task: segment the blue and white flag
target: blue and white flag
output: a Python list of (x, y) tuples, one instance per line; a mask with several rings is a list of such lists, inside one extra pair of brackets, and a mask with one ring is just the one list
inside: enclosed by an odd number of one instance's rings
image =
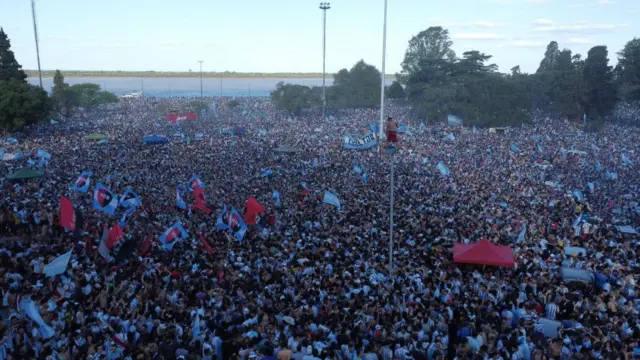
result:
[(398, 133), (409, 135), (412, 135), (412, 133), (408, 126), (406, 125), (400, 125), (397, 130)]
[(267, 136), (268, 134), (269, 133), (265, 130), (258, 130), (258, 134), (261, 136)]
[(629, 166), (633, 165), (632, 161), (629, 159), (625, 153), (621, 153), (621, 159), (624, 165), (628, 165)]
[(6, 140), (7, 143), (12, 144), (17, 144), (18, 142), (18, 140), (14, 138), (10, 137), (9, 136)]
[(225, 203), (221, 215), (220, 213), (216, 222), (216, 230), (231, 230), (238, 241), (242, 241), (245, 235), (248, 228), (243, 218), (237, 210), (233, 206), (229, 212), (227, 205)]
[(262, 169), (261, 172), (261, 177), (268, 177), (274, 174), (273, 170), (269, 169)]
[(448, 125), (451, 126), (462, 126), (464, 122), (463, 123), (463, 119), (455, 115), (449, 114), (447, 115)]
[(455, 141), (456, 138), (454, 134), (452, 133), (447, 133), (449, 134), (445, 135), (443, 139), (446, 141)]
[(601, 172), (601, 164), (598, 162), (596, 162), (595, 168), (596, 172), (599, 172), (597, 173)]
[(48, 277), (52, 277), (61, 274), (65, 272), (71, 257), (73, 249), (64, 254), (59, 256), (50, 263), (44, 266), (43, 273)]
[(376, 134), (380, 132), (380, 124), (378, 123), (370, 123), (368, 127), (369, 131), (374, 132), (372, 133)]
[(512, 143), (511, 146), (511, 151), (517, 154), (521, 153), (521, 151), (518, 146), (514, 143)]
[(450, 171), (446, 165), (441, 161), (437, 164), (436, 169), (444, 176), (448, 176), (450, 175)]
[(278, 207), (282, 206), (281, 205), (280, 193), (276, 190), (274, 190), (273, 193), (272, 198), (273, 196), (275, 206)]
[(613, 171), (610, 171), (608, 168), (606, 171), (606, 178), (610, 180), (617, 180), (618, 178), (618, 173)]
[(49, 159), (51, 158), (51, 154), (41, 149), (38, 149), (37, 153), (37, 157), (40, 158), (44, 158)]
[(367, 173), (363, 173), (362, 178), (362, 182), (365, 184), (369, 183), (368, 182), (368, 177)]
[(345, 149), (356, 150), (364, 150), (372, 148), (376, 146), (377, 142), (376, 137), (374, 133), (369, 130), (364, 136), (359, 138), (352, 135), (348, 135), (344, 136), (343, 141), (343, 146)]
[(587, 215), (583, 213), (581, 213), (576, 220), (572, 223), (572, 227), (575, 227), (579, 225), (584, 222), (588, 221), (590, 217)]
[(587, 183), (587, 184), (591, 192), (593, 193), (595, 188), (595, 184), (591, 182)]
[(44, 157), (41, 157), (39, 161), (37, 166), (38, 168), (42, 168), (48, 164), (48, 158)]
[(226, 217), (224, 216), (228, 216), (227, 211), (227, 205), (223, 203), (223, 209), (221, 213), (218, 216), (216, 223), (216, 229), (219, 230), (225, 230), (230, 228), (224, 218)]
[(314, 158), (312, 164), (313, 167), (316, 168), (318, 167), (319, 163), (317, 158)]
[(163, 233), (160, 237), (160, 241), (164, 249), (171, 251), (176, 243), (181, 240), (188, 238), (188, 234), (180, 222), (176, 222)]
[(176, 204), (178, 208), (185, 210), (187, 207), (186, 203), (185, 202), (182, 197), (179, 186), (176, 186)]
[(525, 236), (527, 231), (527, 223), (525, 222), (524, 221), (522, 229), (518, 236), (517, 241), (519, 243), (524, 241), (525, 240)]
[(50, 122), (51, 125), (57, 125), (59, 122), (55, 120), (51, 119)]
[(573, 196), (579, 201), (584, 201), (584, 197), (581, 191), (579, 190), (574, 190), (573, 192)]
[(94, 191), (93, 202), (92, 204), (95, 209), (106, 213), (110, 215), (114, 215), (116, 210), (118, 206), (118, 197), (106, 187), (100, 183), (97, 183)]
[(20, 302), (19, 306), (32, 321), (38, 324), (38, 329), (40, 333), (44, 339), (48, 339), (52, 338), (55, 334), (55, 330), (45, 322), (41, 316), (38, 305), (32, 299), (24, 297)]
[(192, 190), (193, 190), (197, 188), (205, 188), (206, 186), (204, 182), (200, 180), (200, 179), (197, 175), (193, 175), (191, 179), (189, 181), (189, 189)]
[(28, 166), (35, 166), (36, 164), (36, 162), (32, 159), (28, 159), (27, 162)]
[(126, 188), (120, 199), (119, 205), (127, 209), (131, 208), (135, 208), (141, 206), (142, 204), (140, 199), (138, 195), (130, 188)]
[(328, 204), (333, 205), (339, 210), (341, 209), (341, 204), (336, 194), (326, 191), (325, 190), (323, 202)]
[(83, 192), (87, 192), (89, 188), (90, 184), (90, 178), (93, 174), (93, 172), (89, 171), (83, 171), (76, 181), (74, 183), (72, 187), (73, 191)]
[(353, 171), (357, 174), (361, 174), (362, 172), (362, 170), (360, 166), (356, 165), (354, 165)]

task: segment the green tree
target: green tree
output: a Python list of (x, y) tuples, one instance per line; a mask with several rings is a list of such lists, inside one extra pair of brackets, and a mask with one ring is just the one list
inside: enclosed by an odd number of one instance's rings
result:
[(79, 100), (79, 106), (80, 106), (86, 109), (92, 109), (98, 106), (118, 102), (118, 97), (114, 94), (106, 91), (102, 91), (100, 85), (91, 83), (83, 83), (70, 86), (70, 90), (76, 93)]
[(542, 59), (537, 72), (538, 73), (551, 70), (556, 69), (556, 66), (560, 52), (558, 44), (556, 41), (551, 41), (548, 45), (543, 59)]
[(334, 83), (331, 96), (326, 96), (330, 105), (340, 108), (353, 107), (374, 107), (378, 105), (380, 101), (380, 93), (381, 73), (375, 66), (365, 63), (362, 59), (349, 70), (343, 69), (334, 75)]
[(430, 27), (414, 36), (410, 40), (404, 56), (404, 60), (401, 64), (402, 70), (399, 78), (416, 73), (422, 67), (421, 63), (426, 60), (443, 60), (454, 61), (456, 56), (451, 47), (453, 43), (450, 39), (448, 30), (438, 27)]
[(614, 78), (613, 68), (609, 64), (608, 51), (606, 46), (595, 46), (589, 50), (588, 55), (585, 61), (583, 71), (585, 90), (585, 100), (584, 105), (586, 114), (590, 118), (602, 118), (610, 116), (614, 108), (617, 101), (617, 90), (613, 82)]
[(303, 109), (308, 108), (319, 103), (320, 99), (316, 99), (315, 96), (318, 93), (313, 91), (307, 86), (295, 84), (285, 84), (284, 82), (280, 82), (276, 85), (276, 89), (271, 92), (271, 100), (277, 109), (281, 110), (285, 110), (292, 114), (299, 115), (302, 113)]
[(58, 70), (56, 70), (53, 83), (51, 94), (52, 105), (55, 112), (67, 120), (69, 118), (74, 114), (75, 110), (80, 104), (80, 94), (77, 92), (72, 90), (69, 84), (65, 83), (63, 74)]
[(12, 50), (10, 41), (7, 35), (1, 27), (0, 30), (0, 81), (26, 81), (27, 75), (22, 69), (22, 66), (18, 63)]
[(386, 88), (386, 92), (385, 93), (388, 98), (393, 99), (404, 99), (406, 96), (404, 89), (398, 80), (394, 80), (391, 85)]
[(634, 38), (634, 39), (626, 43), (623, 49), (618, 54), (619, 61), (616, 70), (617, 81), (621, 88), (622, 95), (625, 100), (636, 101), (640, 100), (640, 38)]
[(31, 125), (43, 120), (48, 116), (50, 107), (50, 101), (46, 92), (38, 87), (30, 85), (25, 82), (15, 81), (3, 81), (0, 81), (0, 127), (6, 130), (11, 131), (18, 130), (25, 126)]

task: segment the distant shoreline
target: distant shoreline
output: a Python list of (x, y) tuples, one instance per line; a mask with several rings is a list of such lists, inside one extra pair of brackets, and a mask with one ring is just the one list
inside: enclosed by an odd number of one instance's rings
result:
[[(64, 77), (74, 78), (81, 77), (132, 77), (165, 78), (199, 78), (201, 74), (197, 71), (187, 72), (171, 72), (149, 71), (144, 72), (126, 71), (99, 71), (61, 70)], [(256, 78), (279, 79), (299, 79), (322, 78), (322, 73), (260, 73), (238, 72), (202, 72), (203, 78)], [(55, 70), (42, 70), (42, 76), (46, 78), (54, 78)], [(29, 77), (38, 77), (38, 70), (24, 70)], [(333, 74), (327, 73), (326, 78), (333, 78)], [(386, 78), (393, 78), (396, 76), (387, 74)]]

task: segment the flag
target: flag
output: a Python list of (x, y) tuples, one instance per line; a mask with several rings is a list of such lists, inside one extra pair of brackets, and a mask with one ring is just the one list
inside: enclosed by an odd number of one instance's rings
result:
[(145, 254), (148, 250), (151, 244), (151, 241), (153, 237), (153, 233), (150, 232), (147, 237), (143, 244), (140, 246), (139, 250), (139, 254)]
[(121, 218), (119, 221), (120, 227), (125, 227), (128, 220), (128, 219), (131, 215), (137, 211), (137, 207), (133, 207), (125, 210), (121, 217)]
[(578, 201), (584, 201), (584, 197), (581, 191), (579, 190), (574, 190), (573, 192), (573, 196), (577, 198)]
[(90, 177), (92, 176), (93, 172), (89, 171), (83, 171), (76, 181), (75, 182), (72, 188), (74, 191), (83, 192), (87, 192), (89, 188), (90, 184)]
[(523, 226), (521, 231), (518, 236), (517, 242), (519, 243), (525, 240), (525, 237), (527, 229), (527, 224), (525, 223), (523, 223)]
[(274, 190), (273, 193), (272, 197), (274, 200), (274, 204), (276, 207), (280, 207), (281, 205), (280, 193), (276, 190)]
[(98, 249), (99, 254), (106, 260), (110, 263), (113, 259), (110, 255), (110, 251), (106, 244), (107, 242), (109, 232), (106, 226), (105, 226), (102, 233), (99, 244)]
[(437, 164), (436, 169), (444, 176), (448, 176), (450, 175), (450, 171), (446, 165), (441, 161)]
[(590, 182), (587, 184), (590, 190), (590, 192), (592, 192), (593, 193), (595, 188), (595, 184), (591, 182)]
[(323, 202), (328, 204), (333, 205), (339, 210), (341, 209), (341, 205), (339, 200), (336, 194), (326, 191), (325, 190)]
[(63, 196), (59, 196), (60, 206), (60, 226), (70, 231), (75, 231), (76, 227), (76, 220), (75, 211), (72, 202), (68, 199)]
[(192, 190), (199, 188), (204, 188), (206, 187), (204, 183), (200, 179), (197, 175), (193, 175), (191, 179), (189, 181), (189, 189)]
[(247, 230), (247, 226), (239, 212), (232, 206), (230, 212), (226, 204), (224, 204), (223, 211), (218, 217), (216, 224), (216, 230), (224, 230), (228, 229), (232, 231), (237, 240), (242, 241)]
[(163, 233), (160, 237), (160, 241), (163, 246), (166, 250), (171, 251), (176, 242), (184, 239), (188, 237), (188, 234), (180, 222), (176, 222)]
[(269, 169), (262, 169), (261, 173), (261, 177), (268, 177), (274, 174), (273, 170)]
[(362, 182), (365, 184), (369, 183), (368, 182), (368, 177), (367, 173), (363, 173), (362, 178)]
[(194, 207), (193, 205), (189, 207), (191, 211), (191, 209), (196, 209), (201, 211), (207, 214), (209, 214), (213, 211), (211, 209), (207, 207), (207, 204), (204, 197), (204, 189), (202, 188), (197, 188), (193, 190), (193, 194), (195, 199), (196, 204)]
[(59, 256), (50, 263), (44, 266), (43, 273), (48, 277), (52, 277), (56, 275), (61, 274), (65, 272), (72, 254), (73, 249), (64, 254)]
[(512, 151), (517, 154), (521, 153), (521, 151), (518, 146), (514, 143), (512, 143), (511, 146), (511, 151)]
[(319, 164), (318, 159), (319, 158), (314, 158), (312, 164), (313, 167), (316, 168), (317, 168)]
[(48, 159), (44, 157), (41, 157), (38, 163), (37, 167), (40, 168), (41, 168), (47, 165), (48, 163)]
[(119, 205), (127, 209), (133, 208), (141, 206), (141, 201), (138, 195), (130, 188), (126, 188), (120, 199)]
[(199, 239), (203, 245), (208, 254), (212, 255), (214, 252), (213, 250), (202, 234), (203, 233), (199, 233), (198, 236)]
[(265, 211), (265, 207), (259, 203), (254, 197), (249, 197), (246, 203), (246, 209), (245, 213), (244, 218), (245, 223), (249, 225), (256, 225), (257, 221), (257, 217)]
[(41, 334), (44, 339), (49, 339), (55, 335), (55, 330), (45, 322), (41, 316), (38, 305), (36, 304), (34, 300), (25, 297), (20, 301), (19, 306), (32, 321), (38, 324), (38, 328)]
[(357, 165), (354, 165), (354, 167), (353, 171), (357, 174), (361, 174), (362, 172), (362, 168)]
[(94, 192), (93, 203), (93, 207), (97, 210), (101, 211), (110, 215), (114, 215), (115, 212), (118, 205), (118, 198), (106, 187), (100, 183), (97, 183)]
[(177, 207), (183, 210), (186, 210), (187, 206), (181, 195), (179, 186), (176, 186), (176, 201)]
[(625, 153), (621, 153), (621, 158), (624, 165), (628, 165), (631, 166), (633, 164), (631, 160), (629, 159)]
[(111, 229), (108, 234), (106, 244), (107, 249), (111, 250), (112, 249), (117, 246), (121, 239), (123, 238), (124, 234), (121, 228), (117, 222)]
[(601, 172), (601, 166), (599, 162), (597, 162), (595, 166), (596, 173), (597, 171), (598, 173)]
[(228, 216), (227, 211), (227, 205), (223, 203), (223, 209), (221, 213), (218, 216), (216, 223), (216, 229), (219, 230), (223, 230), (230, 229), (228, 225), (225, 221), (225, 217), (227, 217)]
[(39, 158), (44, 158), (49, 159), (51, 158), (51, 154), (41, 149), (38, 149), (36, 157), (37, 156)]

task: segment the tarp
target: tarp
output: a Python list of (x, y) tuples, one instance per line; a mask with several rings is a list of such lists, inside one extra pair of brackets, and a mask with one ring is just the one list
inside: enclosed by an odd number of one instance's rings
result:
[(157, 135), (152, 135), (145, 137), (143, 141), (144, 143), (145, 144), (156, 144), (167, 143), (168, 141), (168, 139), (164, 137)]
[(90, 140), (100, 140), (108, 138), (106, 136), (106, 135), (98, 133), (92, 133), (88, 135), (87, 136), (86, 138)]
[(11, 174), (7, 176), (7, 179), (16, 180), (28, 179), (39, 178), (43, 176), (43, 171), (38, 171), (26, 168), (22, 168)]
[(295, 148), (289, 145), (283, 145), (274, 149), (273, 151), (277, 153), (294, 153), (301, 152), (302, 150)]
[(454, 262), (457, 263), (464, 263), (488, 265), (496, 266), (513, 267), (514, 265), (514, 256), (511, 248), (507, 246), (501, 246), (492, 244), (483, 238), (478, 242), (474, 244), (466, 244), (458, 243), (454, 244), (453, 252)]

